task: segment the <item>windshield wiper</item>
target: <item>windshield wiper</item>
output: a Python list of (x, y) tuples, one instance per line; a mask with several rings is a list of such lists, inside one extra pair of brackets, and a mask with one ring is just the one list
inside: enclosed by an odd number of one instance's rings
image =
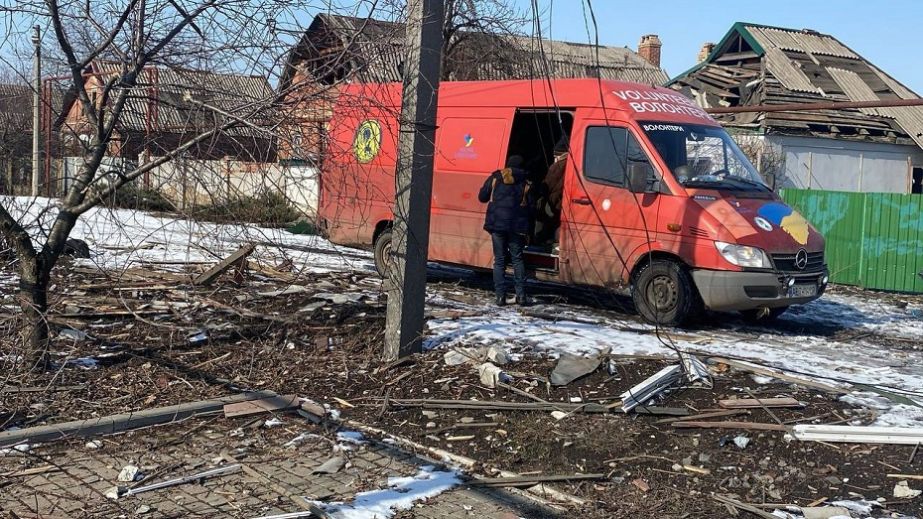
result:
[(745, 184), (757, 187), (762, 190), (769, 191), (771, 190), (766, 185), (761, 182), (753, 180), (749, 178), (736, 175), (725, 175), (724, 179), (736, 181)]

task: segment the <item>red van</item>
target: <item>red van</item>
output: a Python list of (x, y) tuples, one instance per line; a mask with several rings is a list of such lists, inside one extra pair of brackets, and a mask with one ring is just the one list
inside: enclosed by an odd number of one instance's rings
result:
[[(806, 303), (821, 296), (828, 281), (823, 237), (798, 213), (781, 201), (763, 182), (759, 174), (723, 128), (689, 99), (669, 89), (632, 83), (582, 80), (450, 82), (440, 84), (429, 253), (430, 261), (482, 269), (492, 268), (491, 239), (482, 228), (485, 209), (476, 196), (486, 177), (514, 154), (522, 156), (535, 186), (540, 186), (553, 160), (567, 152), (559, 212), (540, 199), (534, 213), (541, 216), (524, 257), (536, 278), (567, 284), (596, 286), (629, 291), (640, 314), (649, 321), (676, 326), (703, 308), (719, 311), (740, 311), (750, 317), (776, 317), (791, 305)], [(401, 84), (357, 84), (345, 88), (333, 113), (321, 175), (319, 223), (323, 233), (335, 244), (374, 248), (377, 268), (383, 273), (388, 264), (395, 193), (394, 178)]]

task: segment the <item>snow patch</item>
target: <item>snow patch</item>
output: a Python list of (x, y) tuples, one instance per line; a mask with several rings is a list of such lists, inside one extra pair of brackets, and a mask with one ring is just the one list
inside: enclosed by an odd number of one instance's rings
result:
[(398, 511), (410, 509), (417, 502), (432, 498), (461, 484), (457, 471), (435, 471), (432, 466), (423, 466), (414, 477), (392, 477), (387, 480), (388, 489), (383, 489), (358, 493), (350, 504), (314, 502), (336, 519), (389, 519)]

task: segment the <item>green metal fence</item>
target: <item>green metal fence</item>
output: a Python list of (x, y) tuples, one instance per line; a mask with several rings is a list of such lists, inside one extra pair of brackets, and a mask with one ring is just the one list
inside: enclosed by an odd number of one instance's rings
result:
[(923, 269), (923, 196), (882, 193), (860, 193), (787, 189), (780, 192), (782, 198), (810, 221), (826, 237), (826, 254), (832, 282), (877, 289), (923, 293), (923, 279), (919, 274)]

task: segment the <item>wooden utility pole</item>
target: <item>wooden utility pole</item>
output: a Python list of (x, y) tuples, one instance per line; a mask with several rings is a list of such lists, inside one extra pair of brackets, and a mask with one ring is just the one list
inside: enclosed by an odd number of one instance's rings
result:
[(32, 40), (34, 47), (33, 93), (32, 157), (33, 161), (32, 168), (32, 182), (31, 191), (33, 197), (38, 197), (39, 191), (41, 170), (40, 166), (41, 160), (40, 141), (41, 109), (41, 42), (40, 27), (35, 25)]
[(403, 91), (396, 177), (396, 196), (392, 237), (392, 259), (388, 282), (388, 300), (384, 358), (390, 360), (422, 351), (422, 342), (428, 249), (437, 100), (441, 63), (443, 12), (443, 0), (410, 0), (408, 4), (407, 39), (407, 51), (404, 63)]

